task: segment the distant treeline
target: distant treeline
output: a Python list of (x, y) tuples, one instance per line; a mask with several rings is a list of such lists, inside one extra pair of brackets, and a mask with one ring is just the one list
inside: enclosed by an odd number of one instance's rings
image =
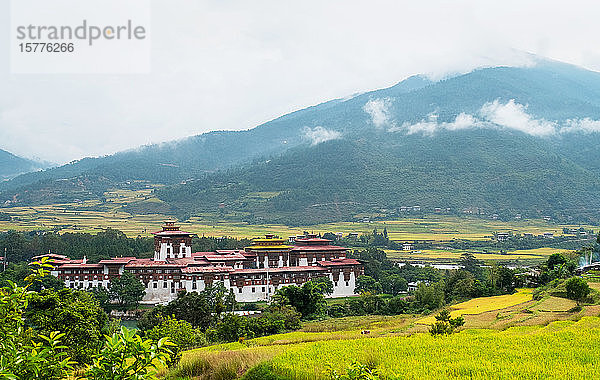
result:
[[(33, 256), (50, 252), (65, 255), (73, 259), (80, 259), (86, 256), (89, 262), (93, 262), (119, 256), (152, 257), (154, 248), (152, 237), (128, 237), (122, 232), (116, 229), (109, 228), (96, 234), (84, 233), (65, 233), (61, 234), (53, 232), (18, 232), (12, 231), (0, 233), (0, 256), (7, 256), (8, 261), (14, 263), (30, 261)], [(192, 242), (192, 251), (213, 251), (219, 249), (233, 249), (242, 248), (249, 245), (250, 241), (246, 239), (203, 237), (195, 237)]]

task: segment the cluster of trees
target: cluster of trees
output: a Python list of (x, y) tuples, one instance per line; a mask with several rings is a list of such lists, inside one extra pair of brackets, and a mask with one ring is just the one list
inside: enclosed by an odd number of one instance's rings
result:
[(144, 339), (133, 332), (109, 322), (108, 317), (93, 298), (85, 292), (68, 289), (57, 290), (49, 289), (38, 292), (32, 290), (34, 284), (46, 276), (51, 267), (47, 262), (43, 261), (25, 280), (25, 286), (20, 286), (12, 282), (0, 289), (0, 379), (44, 379), (85, 378), (89, 380), (111, 379), (130, 380), (156, 379), (157, 366), (166, 364), (172, 352), (173, 345), (166, 337), (158, 340)]
[[(306, 283), (300, 287), (293, 285), (281, 288), (274, 295), (271, 301), (258, 316), (243, 316), (233, 313), (237, 306), (233, 293), (226, 290), (222, 284), (207, 288), (200, 292), (180, 293), (176, 299), (164, 306), (158, 306), (144, 314), (137, 324), (144, 336), (155, 337), (169, 336), (181, 348), (187, 348), (213, 342), (224, 342), (241, 341), (261, 336), (275, 334), (300, 328), (300, 319), (312, 319), (324, 315), (326, 309), (325, 294), (332, 291), (333, 285), (329, 279), (316, 279)], [(187, 332), (183, 335), (196, 337), (193, 339), (183, 340), (177, 337), (182, 334), (169, 332), (180, 323)]]
[[(134, 275), (126, 271), (122, 276), (111, 279), (109, 288), (99, 287), (92, 288), (87, 291), (99, 304), (101, 308), (108, 312), (113, 309), (125, 310), (138, 307), (139, 303), (143, 298), (146, 292), (145, 287), (141, 281)], [(23, 287), (27, 282), (27, 278), (31, 271), (29, 265), (26, 263), (13, 264), (11, 263), (4, 272), (0, 273), (0, 286), (7, 286), (11, 283), (15, 283)], [(39, 292), (43, 289), (42, 294), (54, 292), (59, 292), (68, 293), (64, 286), (64, 282), (53, 276), (44, 276), (29, 286), (31, 289)]]
[(17, 263), (30, 261), (33, 256), (49, 252), (62, 254), (74, 259), (86, 256), (91, 263), (117, 256), (149, 257), (153, 249), (153, 240), (149, 238), (129, 238), (122, 232), (115, 229), (108, 228), (96, 234), (82, 233), (66, 233), (60, 234), (53, 232), (19, 232), (11, 231), (0, 234), (0, 252), (4, 255), (5, 251), (9, 262)]
[[(62, 254), (74, 259), (80, 259), (86, 256), (89, 262), (96, 262), (100, 260), (118, 256), (152, 257), (154, 248), (152, 237), (141, 237), (131, 238), (126, 236), (123, 232), (116, 229), (108, 228), (96, 234), (84, 233), (61, 233), (46, 231), (22, 232), (11, 231), (0, 233), (0, 257), (6, 253), (8, 261), (14, 263), (29, 262), (33, 256), (49, 252)], [(238, 249), (249, 245), (250, 240), (244, 239), (207, 237), (195, 237), (192, 241), (192, 250), (197, 251), (214, 251), (218, 249)]]

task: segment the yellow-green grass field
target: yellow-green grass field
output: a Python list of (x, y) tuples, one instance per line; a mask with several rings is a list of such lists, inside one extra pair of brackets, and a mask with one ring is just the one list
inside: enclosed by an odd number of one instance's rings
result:
[[(233, 379), (243, 375), (245, 371), (261, 362), (266, 363), (278, 374), (293, 380), (328, 379), (324, 372), (328, 364), (342, 372), (353, 360), (374, 365), (386, 379), (434, 379), (443, 378), (506, 379), (511, 378), (534, 379), (577, 379), (598, 378), (600, 374), (600, 353), (596, 348), (600, 333), (599, 305), (588, 305), (579, 310), (573, 310), (574, 302), (563, 298), (548, 296), (533, 301), (530, 289), (522, 289), (512, 295), (474, 299), (454, 306), (455, 311), (461, 310), (466, 323), (462, 330), (450, 336), (434, 337), (427, 333), (428, 326), (422, 324), (423, 318), (416, 315), (349, 317), (306, 323), (301, 331), (212, 346), (184, 352), (179, 368), (169, 373), (168, 377), (172, 379), (187, 375), (194, 379)], [(361, 334), (361, 330), (370, 330), (368, 335)]]
[[(363, 222), (343, 222), (294, 227), (272, 224), (251, 225), (247, 223), (228, 221), (216, 214), (207, 214), (194, 217), (180, 225), (186, 229), (201, 236), (227, 236), (239, 238), (257, 237), (266, 233), (274, 233), (284, 237), (300, 234), (304, 231), (344, 233), (370, 233), (375, 229), (382, 231), (386, 228), (390, 239), (398, 241), (429, 240), (434, 241), (447, 241), (453, 239), (488, 239), (495, 231), (540, 234), (548, 231), (561, 236), (563, 227), (575, 228), (580, 225), (559, 225), (543, 220), (517, 220), (506, 222), (469, 216), (461, 217), (438, 215), (419, 217), (411, 217), (398, 220)], [(152, 188), (140, 190), (111, 190), (104, 194), (106, 201), (89, 201), (28, 207), (2, 207), (0, 211), (13, 217), (12, 222), (0, 221), (0, 230), (24, 230), (55, 229), (61, 232), (97, 232), (108, 227), (119, 229), (129, 236), (149, 236), (149, 233), (159, 228), (164, 220), (173, 218), (173, 215), (158, 213), (141, 215), (129, 213), (125, 207), (136, 202), (162, 204), (160, 200), (152, 196)], [(258, 197), (269, 197), (273, 194), (256, 193)], [(587, 228), (598, 229), (593, 226), (583, 226)]]
[(453, 250), (436, 249), (413, 251), (389, 250), (385, 250), (388, 256), (393, 259), (418, 260), (426, 261), (447, 260), (458, 260), (463, 253), (468, 252), (473, 253), (477, 259), (486, 261), (501, 260), (543, 260), (554, 253), (560, 253), (565, 254), (572, 251), (564, 249), (560, 249), (548, 247), (541, 247), (543, 248), (516, 250), (503, 253), (482, 253), (478, 251), (462, 250)]
[[(532, 289), (519, 289), (518, 291), (512, 294), (488, 297), (476, 298), (451, 306), (449, 309), (453, 318), (460, 316), (481, 314), (487, 312), (506, 308), (524, 303), (532, 300)], [(419, 324), (430, 325), (436, 321), (435, 316), (432, 315), (415, 322)]]
[(340, 371), (354, 360), (373, 364), (385, 378), (402, 379), (431, 379), (454, 378), (485, 379), (515, 378), (530, 379), (588, 379), (600, 377), (600, 354), (597, 350), (597, 342), (600, 337), (600, 317), (586, 317), (577, 322), (555, 322), (545, 327), (511, 328), (505, 331), (483, 330), (468, 330), (446, 337), (434, 337), (428, 334), (416, 334), (408, 337), (404, 336), (334, 341), (324, 341), (290, 347), (270, 360), (275, 371), (292, 379), (315, 379), (324, 378), (325, 365), (330, 364)]

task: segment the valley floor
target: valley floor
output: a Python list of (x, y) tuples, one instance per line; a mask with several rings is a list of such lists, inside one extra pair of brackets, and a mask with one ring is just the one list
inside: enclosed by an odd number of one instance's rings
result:
[[(354, 361), (376, 366), (383, 378), (396, 379), (453, 378), (489, 379), (494, 378), (600, 378), (600, 354), (596, 347), (600, 337), (600, 305), (587, 305), (579, 310), (573, 301), (547, 294), (540, 299), (533, 300), (531, 290), (523, 289), (512, 295), (474, 299), (451, 307), (453, 315), (463, 315), (466, 322), (463, 330), (450, 336), (434, 337), (426, 332), (433, 318), (412, 315), (349, 317), (306, 323), (301, 331), (258, 338), (246, 341), (212, 346), (185, 352), (179, 367), (166, 376), (172, 379), (234, 379), (240, 377), (250, 368), (262, 363), (284, 379), (328, 379), (324, 369), (329, 365), (341, 372)], [(369, 334), (360, 334), (365, 330), (369, 330)]]

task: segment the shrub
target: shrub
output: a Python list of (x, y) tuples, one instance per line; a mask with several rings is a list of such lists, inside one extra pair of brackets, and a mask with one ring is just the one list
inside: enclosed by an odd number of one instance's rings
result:
[(193, 327), (189, 322), (176, 319), (172, 317), (167, 317), (162, 319), (160, 323), (150, 330), (146, 331), (145, 336), (150, 339), (157, 341), (166, 337), (177, 346), (171, 348), (172, 354), (167, 364), (171, 367), (177, 364), (181, 357), (181, 351), (195, 347), (208, 345), (204, 335), (200, 330)]
[(144, 340), (132, 330), (122, 327), (120, 331), (114, 334), (106, 340), (104, 347), (96, 357), (93, 363), (86, 371), (84, 377), (88, 380), (153, 380), (157, 378), (158, 365), (166, 365), (172, 352), (170, 348), (175, 346), (167, 338), (163, 338), (156, 342), (149, 339)]
[(67, 351), (72, 359), (80, 363), (90, 363), (93, 357), (102, 346), (104, 341), (104, 334), (108, 333), (107, 329), (108, 317), (98, 303), (89, 293), (66, 288), (58, 291), (50, 289), (31, 295), (27, 309), (24, 315), (26, 319), (26, 325), (34, 327), (37, 332), (46, 335), (58, 330), (65, 333), (62, 338), (62, 343), (69, 347)]
[(567, 297), (571, 299), (575, 300), (579, 302), (585, 299), (589, 295), (590, 291), (590, 287), (584, 279), (577, 277), (573, 277), (566, 281), (565, 285)]
[(56, 331), (52, 331), (46, 335), (39, 334), (33, 330), (24, 328), (24, 312), (33, 293), (29, 289), (33, 283), (47, 275), (52, 266), (47, 263), (47, 259), (43, 259), (31, 275), (27, 276), (25, 280), (26, 285), (21, 287), (8, 280), (8, 286), (0, 289), (0, 378), (7, 379), (61, 379), (66, 378), (74, 363), (70, 359), (65, 351), (67, 347), (61, 344), (64, 335)]
[(449, 310), (443, 310), (437, 315), (435, 317), (437, 321), (432, 325), (429, 331), (433, 336), (442, 335), (449, 335), (453, 333), (457, 328), (463, 326), (465, 322), (462, 316), (455, 318), (451, 318)]

